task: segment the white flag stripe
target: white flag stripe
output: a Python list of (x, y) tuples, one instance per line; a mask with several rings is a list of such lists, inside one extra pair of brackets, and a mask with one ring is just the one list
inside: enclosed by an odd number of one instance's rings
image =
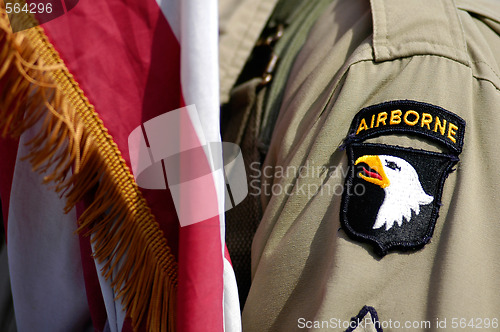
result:
[[(79, 331), (89, 318), (89, 312), (85, 290), (78, 237), (75, 233), (77, 225), (76, 214), (74, 209), (67, 214), (63, 213), (65, 203), (50, 186), (43, 184), (43, 175), (33, 172), (29, 161), (20, 159), (28, 154), (30, 148), (25, 145), (39, 130), (39, 126), (35, 126), (21, 136), (14, 173), (9, 206), (7, 244), (11, 282), (18, 331)], [(89, 326), (91, 332), (93, 327)]]
[[(208, 142), (220, 142), (219, 85), (218, 50), (218, 14), (217, 1), (174, 0), (175, 4), (167, 4), (171, 1), (157, 0), (164, 14), (181, 44), (181, 78), (182, 90), (186, 105), (195, 104), (203, 127), (203, 133)], [(225, 331), (241, 331), (241, 321), (237, 288), (236, 283), (229, 282), (228, 274), (235, 276), (231, 266), (224, 275), (224, 292), (223, 297)], [(213, 172), (216, 187), (220, 224), (221, 253), (224, 258), (225, 238), (225, 221), (224, 216), (225, 184), (223, 174), (219, 172)], [(209, 161), (213, 158), (220, 158), (215, 164), (222, 164), (222, 154), (213, 157), (209, 149), (207, 155)], [(172, 9), (181, 7), (181, 14), (180, 23), (174, 15)]]
[[(209, 142), (220, 142), (219, 83), (218, 52), (218, 14), (217, 1), (178, 0), (182, 5), (181, 18), (181, 82), (186, 104), (196, 104), (206, 137)], [(224, 273), (224, 292), (223, 296), (224, 316), (224, 325), (225, 331), (241, 331), (241, 320), (236, 282), (230, 282), (228, 275), (235, 277), (231, 267), (230, 272)], [(224, 257), (225, 239), (225, 216), (224, 211), (225, 183), (222, 173), (213, 173), (216, 186), (221, 228), (221, 253)], [(222, 154), (212, 157), (219, 158), (222, 162)]]
[[(182, 89), (186, 104), (195, 104), (203, 127), (203, 134), (208, 142), (220, 142), (219, 111), (218, 28), (218, 17), (217, 2), (213, 0), (206, 1), (184, 0), (156, 0), (181, 45), (181, 75)], [(241, 331), (241, 320), (236, 282), (229, 282), (235, 276), (231, 266), (224, 269), (224, 323), (226, 331)], [(222, 247), (221, 255), (224, 255), (225, 238), (224, 203), (225, 196), (224, 179), (222, 173), (213, 173), (216, 186), (221, 227), (220, 232)], [(207, 155), (208, 161), (213, 160), (209, 149)], [(222, 155), (215, 156), (222, 159)], [(181, 12), (180, 19), (177, 13)]]

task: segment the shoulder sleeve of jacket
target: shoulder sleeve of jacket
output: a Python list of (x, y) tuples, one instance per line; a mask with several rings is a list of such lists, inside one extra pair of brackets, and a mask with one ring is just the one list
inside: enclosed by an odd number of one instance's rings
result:
[[(441, 107), (466, 121), (465, 140), (457, 169), (446, 181), (437, 228), (431, 243), (434, 249), (424, 248), (419, 255), (423, 262), (446, 261), (447, 266), (461, 266), (464, 255), (444, 255), (453, 252), (472, 253), (479, 244), (486, 260), (479, 264), (489, 265), (486, 258), (494, 254), (500, 229), (492, 224), (500, 212), (494, 200), (500, 195), (500, 174), (490, 171), (500, 163), (496, 135), (500, 122), (497, 110), (499, 103), (500, 28), (493, 2), (483, 1), (479, 4), (463, 1), (458, 5), (448, 0), (411, 0), (402, 2), (394, 0), (347, 0), (334, 2), (311, 30), (308, 40), (297, 57), (288, 82), (262, 175), (264, 216), (254, 238), (252, 250), (252, 285), (243, 316), (244, 325), (264, 329), (273, 326), (296, 328), (298, 314), (320, 317), (314, 306), (304, 309), (302, 296), (314, 297), (313, 289), (326, 290), (311, 301), (329, 312), (348, 317), (358, 311), (364, 299), (355, 279), (361, 279), (348, 274), (354, 260), (362, 260), (373, 281), (387, 279), (390, 272), (377, 269), (381, 265), (356, 243), (342, 236), (339, 217), (342, 193), (317, 194), (322, 186), (343, 188), (348, 158), (340, 148), (357, 113), (365, 107), (395, 100), (412, 100)], [(411, 137), (383, 137), (377, 143), (404, 145), (417, 149), (434, 149), (427, 142)], [(352, 277), (350, 284), (358, 286), (357, 299), (338, 295), (350, 294), (341, 284)], [(460, 272), (489, 284), (489, 277), (476, 274), (472, 268)], [(451, 285), (441, 288), (443, 298), (452, 299), (455, 293)], [(415, 273), (416, 284), (430, 282), (428, 276)], [(474, 292), (474, 287), (463, 286), (466, 292)], [(330, 172), (317, 172), (325, 166)], [(491, 277), (500, 270), (486, 273)]]
[[(404, 6), (396, 0), (372, 0), (370, 4), (365, 1), (356, 0), (352, 1), (336, 1), (311, 30), (308, 40), (299, 54), (290, 75), (274, 134), (281, 142), (272, 146), (267, 159), (268, 166), (283, 162), (291, 157), (290, 152), (318, 120), (329, 116), (341, 101), (343, 109), (339, 111), (347, 127), (356, 112), (372, 103), (401, 99), (415, 98), (438, 105), (451, 107), (447, 101), (463, 102), (463, 98), (454, 99), (453, 90), (460, 95), (464, 94), (466, 86), (463, 78), (489, 80), (494, 87), (499, 87), (499, 33), (494, 2), (483, 1), (480, 7), (462, 0), (459, 9), (450, 0), (405, 1)], [(453, 67), (462, 81), (454, 81), (453, 72), (447, 73), (447, 67)], [(448, 96), (440, 96), (451, 86)], [(339, 140), (346, 135), (344, 131), (339, 133)], [(265, 197), (262, 202), (266, 205), (269, 197)]]

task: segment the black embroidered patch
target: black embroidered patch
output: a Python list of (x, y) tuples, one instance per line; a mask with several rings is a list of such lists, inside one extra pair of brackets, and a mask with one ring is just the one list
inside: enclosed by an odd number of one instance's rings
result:
[[(384, 256), (390, 250), (414, 250), (422, 248), (431, 239), (438, 216), (443, 188), (446, 178), (458, 160), (458, 155), (462, 149), (465, 126), (465, 122), (457, 116), (435, 106), (411, 101), (401, 101), (372, 106), (360, 111), (353, 121), (350, 134), (345, 144), (347, 150), (349, 170), (342, 199), (342, 207), (340, 217), (344, 231), (353, 239), (369, 243), (373, 245), (377, 254)], [(364, 139), (394, 132), (424, 135), (450, 149), (450, 154), (433, 152), (383, 144), (363, 143)], [(391, 113), (395, 110), (399, 111), (401, 121), (405, 122), (405, 114), (419, 114), (406, 122), (422, 119), (417, 130), (416, 125), (398, 124), (392, 128), (388, 121), (395, 121)], [(441, 129), (436, 124), (437, 132), (433, 131), (429, 121), (449, 125), (444, 129), (445, 135), (441, 135)], [(452, 128), (448, 138), (446, 128)], [(365, 129), (366, 119), (371, 120)]]
[(392, 101), (368, 107), (361, 110), (355, 117), (352, 123), (348, 140), (351, 141), (360, 141), (385, 134), (398, 133), (411, 133), (428, 137), (443, 144), (452, 151), (459, 154), (461, 153), (465, 130), (465, 121), (454, 114), (440, 107), (425, 103), (408, 100)]
[[(349, 328), (344, 332), (352, 332), (356, 330), (360, 326), (365, 328), (369, 325), (374, 325), (376, 332), (383, 332), (376, 310), (372, 307), (368, 306), (364, 306), (361, 310), (357, 316), (351, 318)], [(370, 320), (367, 319), (367, 314), (370, 314)]]
[(458, 160), (455, 156), (380, 144), (366, 144), (352, 143), (348, 148), (350, 172), (346, 182), (346, 192), (351, 193), (343, 196), (342, 218), (344, 229), (351, 238), (368, 242), (374, 244), (379, 255), (384, 256), (390, 248), (405, 250), (410, 249), (417, 249), (425, 245), (431, 239), (438, 214), (443, 185), (448, 173)]

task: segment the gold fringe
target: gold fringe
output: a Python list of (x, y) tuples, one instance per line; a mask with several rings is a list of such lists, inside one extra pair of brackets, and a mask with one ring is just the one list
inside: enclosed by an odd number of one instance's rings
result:
[[(78, 232), (90, 236), (95, 249), (94, 256), (100, 262), (105, 262), (102, 274), (108, 279), (113, 275), (112, 287), (117, 290), (135, 330), (144, 323), (149, 331), (175, 331), (175, 321), (177, 278), (177, 264), (157, 223), (139, 189), (117, 146), (93, 108), (40, 27), (36, 27), (15, 33), (11, 30), (3, 1), (0, 1), (0, 126), (2, 135), (18, 137), (26, 130), (41, 121), (41, 130), (28, 144), (32, 150), (27, 157), (36, 171), (47, 174), (43, 182), (54, 183), (56, 191), (65, 196), (67, 201), (65, 212), (69, 211), (88, 194), (94, 194), (92, 203), (80, 217)], [(37, 25), (30, 16), (17, 14), (13, 19), (25, 21), (15, 23)]]

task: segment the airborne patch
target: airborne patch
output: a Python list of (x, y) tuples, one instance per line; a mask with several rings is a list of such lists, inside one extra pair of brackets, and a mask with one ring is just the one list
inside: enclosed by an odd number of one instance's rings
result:
[[(438, 215), (443, 187), (446, 179), (455, 164), (462, 149), (466, 122), (454, 114), (436, 106), (419, 102), (405, 100), (388, 102), (363, 109), (357, 114), (352, 123), (349, 135), (345, 142), (350, 172), (346, 179), (340, 218), (345, 232), (353, 239), (373, 244), (378, 255), (383, 256), (390, 250), (415, 250), (423, 247), (431, 239)], [(394, 133), (424, 136), (446, 148), (450, 153), (440, 153), (397, 146), (362, 142), (369, 138)], [(351, 188), (364, 187), (362, 193)]]

